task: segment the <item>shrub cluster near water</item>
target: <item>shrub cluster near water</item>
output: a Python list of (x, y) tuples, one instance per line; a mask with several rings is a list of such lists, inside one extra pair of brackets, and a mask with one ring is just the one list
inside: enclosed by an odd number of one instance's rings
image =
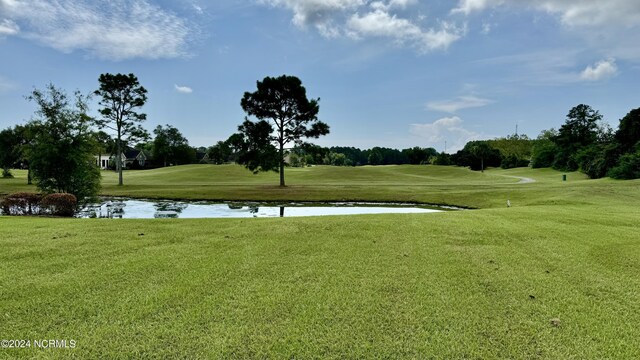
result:
[(23, 192), (7, 195), (0, 203), (0, 208), (4, 215), (22, 216), (39, 215), (49, 215), (67, 217), (73, 216), (77, 207), (77, 199), (74, 195), (66, 193), (56, 193), (45, 195), (36, 193)]

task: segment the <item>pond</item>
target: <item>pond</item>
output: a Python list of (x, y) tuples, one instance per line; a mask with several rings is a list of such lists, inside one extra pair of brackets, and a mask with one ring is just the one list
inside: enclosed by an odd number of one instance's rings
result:
[(163, 218), (239, 218), (262, 217), (290, 217), (369, 214), (416, 213), (424, 213), (441, 212), (442, 210), (411, 204), (381, 204), (359, 203), (325, 203), (321, 204), (297, 203), (281, 204), (259, 203), (218, 203), (157, 200), (109, 199), (99, 204), (92, 204), (84, 207), (76, 216), (82, 218), (113, 218), (136, 219)]

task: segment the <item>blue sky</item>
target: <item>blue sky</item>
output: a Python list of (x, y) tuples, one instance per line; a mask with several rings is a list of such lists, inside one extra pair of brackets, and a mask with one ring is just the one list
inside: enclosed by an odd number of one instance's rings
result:
[(331, 134), (316, 141), (325, 146), (433, 147), (450, 152), (460, 149), (467, 141), (509, 135), (516, 130), (535, 138), (544, 129), (561, 126), (570, 108), (583, 102), (600, 111), (613, 128), (629, 110), (639, 107), (640, 53), (637, 37), (640, 26), (640, 1), (636, 0), (381, 0), (240, 0), (236, 1), (174, 0), (0, 0), (0, 129), (30, 120), (35, 108), (23, 98), (35, 87), (42, 88), (50, 82), (71, 92), (76, 89), (87, 93), (97, 88), (100, 73), (134, 73), (149, 91), (149, 100), (143, 110), (149, 115), (145, 127), (150, 130), (161, 123), (176, 126), (195, 146), (209, 146), (230, 136), (245, 117), (239, 104), (244, 91), (254, 91), (256, 81), (268, 76), (293, 75), (300, 77), (310, 97), (320, 97), (320, 118), (331, 126)]

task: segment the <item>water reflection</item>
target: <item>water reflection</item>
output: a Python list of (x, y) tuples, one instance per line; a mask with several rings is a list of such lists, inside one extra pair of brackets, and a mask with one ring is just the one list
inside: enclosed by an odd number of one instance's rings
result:
[(156, 210), (153, 218), (178, 218), (181, 212), (189, 206), (185, 203), (169, 202), (161, 202), (153, 204)]
[(387, 206), (354, 204), (352, 203), (313, 205), (291, 204), (286, 206), (280, 205), (263, 204), (217, 203), (158, 200), (117, 200), (111, 199), (99, 204), (91, 204), (82, 209), (77, 216), (83, 218), (128, 218), (132, 219), (155, 218), (235, 218), (258, 217), (285, 217), (285, 212), (287, 217), (336, 215), (371, 214), (400, 213), (418, 213), (439, 212), (440, 210), (411, 206), (385, 205)]

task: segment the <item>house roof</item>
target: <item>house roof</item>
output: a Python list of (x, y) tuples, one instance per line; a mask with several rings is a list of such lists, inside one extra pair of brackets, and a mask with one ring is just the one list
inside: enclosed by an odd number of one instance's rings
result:
[(132, 160), (142, 158), (149, 160), (153, 159), (152, 153), (149, 151), (136, 149), (134, 148), (127, 148), (123, 153), (123, 154), (127, 160)]
[(127, 149), (122, 153), (125, 155), (126, 159), (136, 159), (140, 153), (142, 151), (135, 149)]

